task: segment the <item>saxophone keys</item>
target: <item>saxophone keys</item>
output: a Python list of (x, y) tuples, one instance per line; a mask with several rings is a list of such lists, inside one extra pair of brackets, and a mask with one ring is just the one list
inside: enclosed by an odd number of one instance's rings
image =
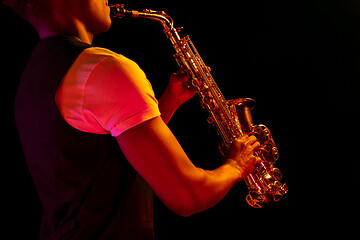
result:
[(248, 204), (252, 207), (257, 208), (262, 208), (265, 201), (265, 199), (264, 195), (260, 192), (253, 190), (251, 190), (246, 197), (246, 200)]
[(281, 196), (285, 195), (288, 191), (288, 188), (286, 183), (282, 184), (282, 185), (279, 190), (279, 192), (281, 195)]
[(222, 156), (226, 156), (229, 150), (230, 146), (231, 145), (227, 145), (227, 144), (223, 142), (219, 144), (218, 149), (219, 147), (219, 152), (220, 152)]
[(272, 198), (273, 196), (273, 201), (277, 202), (278, 201), (282, 198), (282, 196), (286, 194), (288, 191), (288, 189), (286, 183), (282, 184), (281, 182), (277, 181), (275, 181), (272, 187), (273, 191)]
[(214, 121), (213, 117), (209, 117), (208, 116), (207, 121), (209, 124), (213, 124), (214, 122)]
[(200, 92), (201, 88), (201, 82), (197, 79), (199, 78), (193, 77), (191, 80), (191, 84), (194, 88), (196, 91), (196, 92)]
[(276, 169), (275, 167), (271, 169), (271, 172), (274, 178), (274, 179), (278, 180), (278, 181), (282, 179), (282, 175), (281, 171), (277, 168)]

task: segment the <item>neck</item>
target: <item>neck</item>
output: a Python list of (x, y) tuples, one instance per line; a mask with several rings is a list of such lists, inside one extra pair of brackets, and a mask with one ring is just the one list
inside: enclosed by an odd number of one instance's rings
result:
[(43, 39), (55, 36), (73, 36), (77, 38), (81, 41), (90, 44), (92, 44), (93, 38), (93, 34), (89, 31), (86, 28), (84, 24), (79, 21), (75, 19), (72, 20), (72, 21), (64, 23), (52, 24), (51, 23), (46, 25), (38, 26), (37, 25), (36, 29), (41, 39)]

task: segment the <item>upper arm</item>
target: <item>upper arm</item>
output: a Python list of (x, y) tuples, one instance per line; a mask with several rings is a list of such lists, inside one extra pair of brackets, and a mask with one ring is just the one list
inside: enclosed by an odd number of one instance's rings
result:
[(116, 136), (138, 124), (160, 115), (157, 100), (155, 97), (152, 87), (145, 74), (136, 63), (125, 57), (114, 53), (108, 50), (100, 48), (89, 48), (80, 54), (62, 80), (57, 90), (55, 98), (56, 103), (59, 110), (64, 119), (73, 127), (82, 131), (101, 134), (110, 134)]
[(196, 198), (191, 190), (193, 185), (202, 180), (202, 170), (195, 167), (188, 158), (178, 142), (170, 130), (160, 117), (156, 117), (124, 132), (117, 137), (118, 143), (124, 154), (128, 160), (141, 176), (145, 179), (165, 205), (174, 211), (181, 214), (182, 207), (191, 205)]

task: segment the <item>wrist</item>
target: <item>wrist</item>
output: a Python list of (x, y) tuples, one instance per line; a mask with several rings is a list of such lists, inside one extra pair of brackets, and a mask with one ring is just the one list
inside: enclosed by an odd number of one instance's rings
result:
[(232, 159), (227, 159), (225, 163), (226, 164), (230, 166), (234, 171), (237, 176), (237, 181), (235, 182), (238, 182), (242, 180), (243, 178), (243, 173), (242, 169), (236, 161)]
[(167, 87), (161, 96), (159, 100), (159, 103), (165, 104), (170, 106), (174, 106), (172, 107), (177, 108), (183, 104), (184, 102), (179, 99), (172, 94), (171, 93)]

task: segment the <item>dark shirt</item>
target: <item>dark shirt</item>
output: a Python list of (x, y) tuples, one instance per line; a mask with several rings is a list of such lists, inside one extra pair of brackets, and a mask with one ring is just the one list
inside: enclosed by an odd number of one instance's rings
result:
[(124, 157), (114, 138), (110, 136), (83, 132), (71, 127), (62, 117), (55, 103), (55, 93), (60, 81), (75, 59), (83, 50), (92, 46), (78, 41), (74, 38), (68, 37), (52, 37), (39, 42), (32, 54), (25, 69), (17, 92), (15, 106), (15, 119), (27, 163), (38, 192), (44, 210), (43, 215), (40, 239), (153, 239), (152, 196), (152, 191)]

